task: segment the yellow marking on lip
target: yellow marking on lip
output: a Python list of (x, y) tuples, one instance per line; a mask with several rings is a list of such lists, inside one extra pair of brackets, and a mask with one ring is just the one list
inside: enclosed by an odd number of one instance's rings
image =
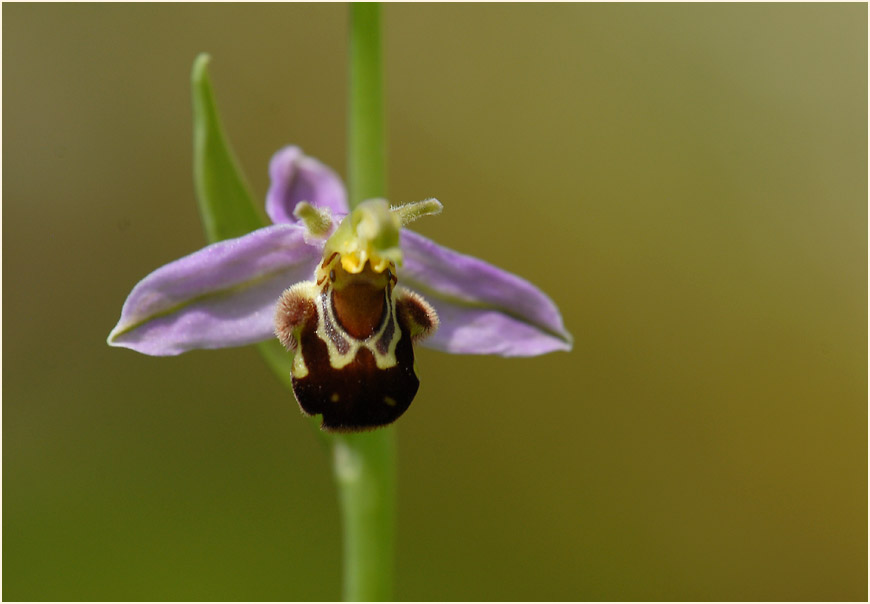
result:
[(391, 397), (387, 396), (386, 395), (383, 400), (385, 404), (392, 407), (396, 405), (397, 401)]
[[(322, 294), (318, 294), (316, 309), (318, 319), (315, 333), (318, 338), (326, 344), (330, 365), (335, 369), (342, 369), (354, 361), (358, 352), (363, 348), (368, 349), (374, 356), (378, 369), (389, 369), (397, 364), (395, 350), (402, 333), (397, 320), (394, 295), (388, 301), (389, 307), (389, 319), (383, 323), (378, 331), (365, 339), (354, 338), (343, 328), (336, 318), (331, 303), (323, 304)], [(387, 329), (388, 325), (392, 325), (393, 334), (388, 346), (386, 353), (380, 352), (376, 345)], [(348, 345), (346, 352), (341, 353), (327, 331), (327, 323), (331, 330), (340, 335)]]
[(308, 374), (308, 368), (304, 360), (303, 354), (300, 345), (300, 349), (294, 355), (291, 368), (291, 374), (294, 378), (299, 379), (306, 377)]

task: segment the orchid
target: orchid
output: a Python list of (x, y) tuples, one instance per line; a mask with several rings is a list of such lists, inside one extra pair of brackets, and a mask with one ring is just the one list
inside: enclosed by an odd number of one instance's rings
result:
[(553, 301), (528, 281), (476, 258), (449, 249), (405, 228), (416, 218), (442, 213), (442, 202), (432, 199), (391, 206), (384, 200), (386, 152), (385, 148), (381, 49), (381, 6), (375, 2), (349, 4), (348, 189), (334, 170), (290, 145), (272, 157), (265, 213), (260, 212), (222, 128), (207, 68), (210, 56), (201, 53), (194, 62), (192, 74), (194, 184), (209, 246), (155, 270), (133, 288), (123, 306), (120, 319), (108, 338), (109, 344), (156, 356), (172, 356), (189, 351), (256, 344), (266, 363), (292, 390), (303, 414), (321, 417), (321, 435), (332, 451), (332, 464), (339, 497), (343, 538), (343, 596), (346, 601), (392, 601), (397, 450), (394, 430), (389, 426), (408, 409), (419, 387), (414, 354), (417, 344), (452, 353), (530, 356), (571, 348), (572, 340)]
[(155, 356), (176, 355), (190, 350), (242, 346), (277, 337), (294, 356), (292, 368), (294, 392), (305, 414), (323, 414), (324, 430), (361, 430), (393, 422), (407, 408), (417, 389), (411, 342), (452, 353), (529, 356), (570, 349), (572, 340), (553, 301), (528, 281), (476, 258), (453, 251), (403, 227), (419, 216), (441, 212), (441, 203), (433, 199), (391, 208), (382, 200), (368, 200), (350, 211), (344, 186), (338, 174), (294, 145), (276, 152), (269, 166), (271, 183), (266, 199), (266, 212), (273, 224), (237, 238), (217, 242), (155, 270), (132, 289), (107, 343)]

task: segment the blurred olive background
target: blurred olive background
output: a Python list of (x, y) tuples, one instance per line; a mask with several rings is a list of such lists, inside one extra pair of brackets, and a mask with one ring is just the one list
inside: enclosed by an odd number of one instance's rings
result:
[[(533, 281), (555, 298), (575, 339), (575, 351), (530, 359), (463, 357), (420, 350), (421, 392), (398, 426), (400, 460), (396, 598), (414, 600), (733, 600), (867, 600), (867, 5), (395, 5), (384, 8), (391, 200), (440, 197), (446, 212), (414, 227), (445, 245), (488, 259)], [(340, 598), (340, 530), (329, 457), (295, 403), (251, 348), (151, 358), (104, 344), (128, 292), (148, 272), (205, 244), (192, 188), (189, 71), (197, 52), (211, 52), (213, 80), (228, 135), (256, 192), (265, 195), (269, 157), (290, 142), (345, 173), (347, 14), (343, 5), (5, 5), (3, 9), (3, 597), (7, 600), (312, 600)]]

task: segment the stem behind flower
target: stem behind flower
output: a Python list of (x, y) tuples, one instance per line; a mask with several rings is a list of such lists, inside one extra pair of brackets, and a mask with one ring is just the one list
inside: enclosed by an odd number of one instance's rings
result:
[[(345, 601), (360, 601), (391, 600), (394, 556), (396, 466), (396, 448), (394, 427), (387, 427), (368, 432), (335, 436), (333, 440), (333, 460), (343, 524), (344, 551), (343, 597)], [(385, 153), (383, 91), (380, 33), (380, 4), (354, 3), (350, 5), (348, 163), (348, 189), (351, 209), (365, 199), (385, 196)]]
[(366, 199), (385, 196), (385, 162), (386, 158), (380, 24), (381, 8), (379, 3), (352, 3), (350, 7), (349, 78), (348, 137), (348, 190), (351, 209)]

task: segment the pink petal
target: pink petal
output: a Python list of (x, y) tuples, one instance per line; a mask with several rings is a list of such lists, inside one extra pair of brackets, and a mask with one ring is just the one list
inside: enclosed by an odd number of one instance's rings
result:
[(306, 201), (320, 208), (329, 208), (334, 215), (348, 213), (346, 190), (340, 178), (332, 169), (311, 157), (305, 156), (300, 148), (295, 146), (288, 146), (277, 152), (271, 160), (269, 170), (271, 182), (266, 199), (266, 212), (275, 224), (297, 222), (292, 212), (299, 202)]
[(322, 252), (320, 247), (305, 242), (303, 226), (294, 224), (282, 224), (263, 228), (236, 239), (221, 241), (157, 269), (136, 285), (124, 304), (120, 320), (109, 336), (108, 343), (156, 356), (176, 355), (189, 350), (240, 346), (273, 338), (273, 319), (275, 305), (282, 291), (297, 282), (311, 279)]
[(423, 341), (422, 345), (453, 353), (476, 354), (495, 354), (503, 356), (532, 356), (559, 350), (571, 350), (573, 337), (565, 329), (559, 310), (549, 297), (529, 282), (479, 259), (450, 250), (411, 231), (403, 230), (401, 236), (404, 264), (399, 273), (400, 284), (419, 292), (437, 311), (441, 325), (432, 337)]

